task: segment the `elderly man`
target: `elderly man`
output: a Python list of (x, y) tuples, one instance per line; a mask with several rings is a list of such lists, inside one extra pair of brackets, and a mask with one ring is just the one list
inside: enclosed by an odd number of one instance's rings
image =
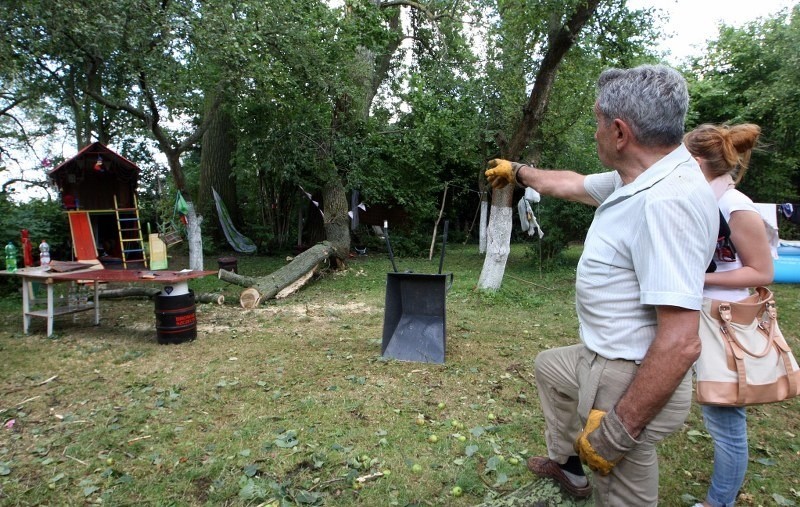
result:
[[(718, 225), (718, 207), (695, 159), (681, 143), (688, 100), (686, 82), (676, 70), (663, 66), (642, 66), (628, 70), (610, 69), (600, 74), (595, 108), (597, 152), (602, 164), (613, 171), (585, 176), (571, 171), (549, 171), (499, 159), (491, 161), (485, 176), (496, 189), (512, 183), (536, 189), (540, 193), (598, 206), (577, 268), (576, 305), (582, 344), (544, 351), (536, 357), (535, 374), (545, 420), (548, 457), (531, 457), (527, 467), (538, 476), (552, 478), (574, 497), (594, 496), (596, 505), (625, 506), (658, 504), (658, 466), (655, 444), (682, 426), (691, 404), (691, 367), (699, 355), (698, 324), (705, 270), (712, 256)], [(594, 471), (592, 485), (585, 476), (581, 460)]]

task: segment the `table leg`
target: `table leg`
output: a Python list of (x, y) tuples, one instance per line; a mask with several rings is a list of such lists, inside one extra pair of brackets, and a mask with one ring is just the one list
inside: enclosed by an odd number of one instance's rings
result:
[(31, 293), (31, 288), (29, 285), (30, 282), (23, 276), (22, 281), (23, 312), (23, 330), (25, 334), (28, 334), (31, 320), (29, 313), (31, 305), (30, 303)]
[(99, 299), (98, 288), (99, 284), (96, 280), (93, 283), (94, 290), (93, 299), (94, 305), (95, 321), (95, 325), (99, 325), (100, 318)]
[(54, 303), (53, 288), (54, 284), (48, 282), (47, 287), (47, 336), (49, 337), (53, 334), (54, 314)]

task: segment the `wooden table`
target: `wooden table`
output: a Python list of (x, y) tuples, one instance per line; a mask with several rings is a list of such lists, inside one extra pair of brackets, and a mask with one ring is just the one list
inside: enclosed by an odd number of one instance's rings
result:
[[(216, 271), (195, 271), (189, 270), (175, 271), (121, 270), (104, 269), (101, 264), (86, 264), (74, 266), (81, 263), (55, 263), (51, 268), (36, 267), (20, 268), (14, 272), (0, 271), (1, 276), (17, 276), (22, 279), (23, 313), (23, 333), (28, 334), (32, 317), (45, 318), (47, 321), (47, 337), (53, 334), (54, 320), (56, 316), (71, 314), (94, 309), (94, 324), (99, 325), (100, 315), (98, 285), (103, 282), (114, 283), (157, 283), (163, 285), (165, 289), (180, 288), (187, 284), (188, 280), (216, 274)], [(56, 283), (93, 282), (93, 297), (91, 302), (71, 304), (66, 306), (62, 304), (56, 305), (53, 294), (53, 288)], [(45, 309), (33, 309), (32, 304), (34, 300), (32, 288), (33, 281), (43, 284), (47, 287), (47, 303)], [(55, 271), (60, 267), (77, 268), (69, 271)]]

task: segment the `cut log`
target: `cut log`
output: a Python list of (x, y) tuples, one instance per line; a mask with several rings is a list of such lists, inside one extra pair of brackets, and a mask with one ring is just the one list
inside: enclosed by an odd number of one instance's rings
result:
[(205, 293), (201, 294), (197, 294), (195, 297), (195, 303), (212, 303), (220, 305), (224, 304), (225, 299), (224, 295), (213, 293)]
[(257, 290), (253, 288), (246, 288), (240, 295), (240, 305), (245, 309), (251, 309), (255, 308), (259, 305), (261, 301), (261, 297)]
[(273, 298), (280, 292), (305, 276), (309, 273), (313, 273), (319, 264), (331, 257), (337, 255), (337, 250), (331, 243), (326, 241), (316, 245), (298, 255), (288, 264), (268, 275), (261, 277), (251, 277), (239, 275), (220, 268), (218, 276), (221, 280), (248, 288), (254, 288), (260, 296), (260, 302)]

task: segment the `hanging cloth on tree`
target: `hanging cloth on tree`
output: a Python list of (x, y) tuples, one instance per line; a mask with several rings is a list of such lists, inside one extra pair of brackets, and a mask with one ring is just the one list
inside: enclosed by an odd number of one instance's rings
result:
[(524, 197), (518, 202), (518, 209), (522, 230), (527, 232), (529, 236), (537, 234), (540, 239), (545, 235), (534, 214), (530, 202), (537, 203), (540, 201), (540, 194), (531, 188), (526, 188)]
[(247, 237), (241, 234), (234, 226), (230, 216), (219, 194), (212, 187), (212, 191), (221, 226), (228, 242), (234, 250), (240, 253), (252, 254), (256, 252), (257, 248), (255, 244)]
[(188, 205), (183, 197), (181, 192), (177, 191), (176, 202), (173, 213), (173, 219), (174, 221), (175, 214), (179, 214), (180, 221), (186, 226), (188, 222), (187, 218), (189, 211)]

